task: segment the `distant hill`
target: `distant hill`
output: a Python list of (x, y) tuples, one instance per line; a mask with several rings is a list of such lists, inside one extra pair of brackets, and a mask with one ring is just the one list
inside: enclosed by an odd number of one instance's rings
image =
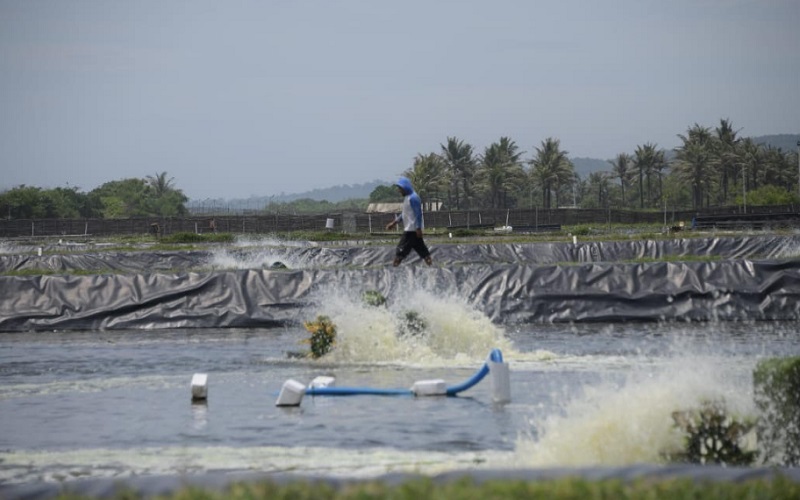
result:
[(299, 193), (274, 195), (270, 196), (253, 196), (243, 199), (191, 200), (187, 204), (187, 208), (199, 207), (205, 205), (224, 206), (234, 210), (249, 209), (260, 209), (272, 202), (277, 203), (294, 201), (300, 199), (310, 199), (320, 201), (326, 200), (333, 203), (351, 199), (367, 199), (375, 188), (382, 185), (391, 185), (392, 181), (376, 180), (362, 184), (341, 185)]
[(608, 161), (595, 158), (587, 158), (575, 157), (577, 158), (569, 158), (574, 167), (575, 172), (584, 180), (590, 173), (601, 171), (610, 171), (612, 167)]
[(753, 141), (757, 143), (771, 146), (780, 149), (785, 152), (793, 151), (798, 148), (797, 144), (800, 139), (800, 134), (778, 134), (774, 135), (769, 135), (754, 137), (752, 137)]
[(375, 188), (381, 185), (391, 185), (391, 181), (372, 180), (374, 181), (361, 184), (347, 185), (341, 185), (294, 194), (284, 194), (274, 197), (272, 201), (287, 202), (301, 199), (326, 200), (330, 202), (336, 202), (355, 198), (366, 199)]

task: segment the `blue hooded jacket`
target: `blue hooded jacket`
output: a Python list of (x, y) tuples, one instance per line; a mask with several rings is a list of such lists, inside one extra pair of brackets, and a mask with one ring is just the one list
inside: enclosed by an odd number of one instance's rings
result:
[(404, 231), (415, 231), (418, 229), (424, 229), (424, 223), (422, 211), (421, 199), (415, 191), (409, 179), (401, 176), (395, 185), (399, 186), (404, 191), (403, 212), (396, 218), (404, 223)]

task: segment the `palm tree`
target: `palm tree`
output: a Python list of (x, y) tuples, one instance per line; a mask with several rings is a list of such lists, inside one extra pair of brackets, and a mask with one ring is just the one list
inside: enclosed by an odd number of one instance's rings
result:
[(707, 198), (713, 184), (714, 173), (713, 168), (713, 149), (711, 145), (711, 135), (708, 129), (696, 125), (690, 128), (687, 135), (678, 135), (684, 144), (676, 149), (676, 157), (675, 168), (676, 174), (682, 182), (691, 186), (693, 208), (699, 208), (703, 206), (703, 199)]
[(631, 173), (630, 168), (631, 156), (625, 153), (619, 153), (614, 161), (609, 160), (608, 163), (612, 164), (612, 172), (614, 176), (620, 180), (622, 203), (623, 207), (626, 203), (625, 194), (627, 186), (630, 180)]
[(552, 208), (552, 191), (556, 192), (556, 204), (559, 205), (559, 194), (561, 186), (574, 179), (574, 168), (567, 156), (568, 152), (560, 150), (560, 140), (552, 138), (548, 138), (542, 142), (541, 147), (536, 147), (536, 157), (529, 162), (531, 169), (531, 177), (534, 183), (542, 187), (542, 197), (544, 208)]
[(639, 183), (640, 208), (644, 208), (645, 204), (645, 191), (644, 180), (647, 179), (647, 194), (648, 206), (652, 200), (651, 186), (650, 179), (658, 160), (656, 145), (647, 142), (645, 145), (637, 147), (634, 153), (633, 162), (634, 168), (638, 171)]
[(740, 171), (740, 175), (743, 180), (743, 194), (746, 199), (746, 191), (757, 189), (760, 185), (759, 180), (764, 177), (765, 154), (763, 149), (750, 138), (745, 138), (739, 145), (739, 154), (738, 152)]
[(406, 170), (403, 174), (409, 179), (421, 198), (425, 206), (425, 210), (431, 210), (432, 204), (439, 199), (441, 192), (446, 189), (448, 182), (448, 176), (441, 157), (434, 153), (426, 155), (418, 154), (414, 159), (413, 167)]
[(791, 161), (795, 158), (793, 154), (786, 154), (779, 148), (768, 146), (764, 149), (764, 161), (765, 165), (764, 172), (764, 184), (769, 184), (782, 187), (789, 189), (795, 183), (794, 179), (796, 174), (795, 165), (798, 163)]
[(508, 207), (508, 192), (517, 190), (526, 176), (520, 162), (521, 153), (516, 144), (507, 137), (501, 137), (500, 141), (492, 144), (486, 148), (478, 166), (475, 178), (478, 188), (485, 192), (491, 208)]
[(168, 176), (167, 172), (158, 173), (154, 176), (147, 176), (146, 181), (141, 181), (145, 186), (148, 191), (146, 204), (149, 211), (157, 215), (168, 216), (182, 215), (188, 212), (184, 204), (189, 200), (181, 190), (173, 187), (174, 178)]
[[(591, 172), (588, 178), (586, 188), (589, 193), (595, 192), (597, 197), (596, 201), (598, 208), (603, 208), (608, 206), (609, 196), (609, 188), (610, 186), (609, 181), (610, 175), (606, 172)], [(594, 203), (589, 202), (589, 205), (594, 205)]]
[(158, 173), (154, 176), (146, 176), (148, 186), (152, 189), (156, 198), (160, 198), (173, 190), (173, 186), (174, 178), (171, 177), (167, 178), (167, 172), (161, 172), (163, 173)]
[[(442, 151), (441, 156), (450, 175), (450, 189), (448, 192), (448, 205), (454, 206), (458, 209), (461, 208), (461, 192), (463, 189), (463, 195), (466, 208), (469, 208), (471, 196), (472, 186), (471, 186), (475, 168), (475, 161), (473, 158), (473, 147), (454, 137), (448, 137), (447, 141), (447, 145), (440, 145)], [(451, 196), (454, 196), (454, 200), (450, 200)]]
[(656, 176), (658, 183), (658, 191), (651, 199), (651, 204), (657, 203), (658, 201), (662, 199), (664, 191), (663, 186), (664, 171), (666, 170), (669, 165), (665, 158), (665, 152), (662, 148), (654, 152), (653, 157), (653, 162), (651, 170)]
[(715, 129), (716, 136), (714, 153), (715, 161), (720, 177), (720, 182), (719, 203), (723, 205), (729, 201), (729, 189), (731, 184), (736, 185), (736, 165), (738, 161), (736, 153), (740, 139), (737, 137), (738, 131), (734, 130), (731, 122), (727, 119), (721, 119), (720, 126)]

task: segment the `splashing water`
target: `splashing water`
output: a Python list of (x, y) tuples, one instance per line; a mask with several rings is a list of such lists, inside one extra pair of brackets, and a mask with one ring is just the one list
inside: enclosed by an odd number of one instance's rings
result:
[[(317, 315), (327, 315), (337, 327), (336, 347), (325, 359), (335, 362), (406, 363), (426, 365), (452, 365), (467, 364), (471, 366), (485, 358), (494, 347), (510, 354), (516, 352), (501, 328), (495, 325), (485, 316), (455, 296), (443, 296), (438, 293), (417, 288), (407, 288), (400, 297), (388, 295), (386, 306), (371, 306), (365, 303), (360, 291), (335, 289), (319, 291), (315, 306), (311, 308), (306, 319), (311, 320)], [(424, 323), (424, 331), (418, 335), (410, 334), (401, 335), (408, 312), (412, 313)]]
[(299, 248), (308, 247), (310, 243), (299, 241), (283, 240), (276, 236), (267, 236), (260, 238), (249, 236), (239, 236), (232, 247), (220, 247), (213, 250), (209, 264), (215, 269), (258, 269), (269, 268), (278, 264), (282, 264), (291, 269), (297, 269), (306, 267), (308, 263), (293, 250)]
[(250, 249), (246, 251), (240, 250), (231, 250), (227, 248), (218, 248), (213, 251), (209, 264), (215, 269), (256, 269), (269, 268), (280, 263), (291, 269), (296, 269), (304, 267), (304, 263), (296, 256), (292, 256), (291, 253), (279, 248), (260, 248)]
[(238, 236), (233, 244), (238, 247), (293, 247), (297, 248), (310, 246), (309, 242), (293, 240), (286, 240), (274, 235), (269, 235), (261, 237), (255, 237), (251, 235), (247, 235), (243, 236)]
[(517, 442), (516, 465), (525, 467), (558, 466), (615, 466), (645, 463), (665, 463), (664, 453), (681, 450), (683, 436), (674, 424), (671, 413), (699, 407), (703, 401), (723, 400), (730, 416), (752, 417), (755, 413), (752, 396), (752, 388), (745, 374), (750, 374), (753, 366), (720, 366), (719, 360), (692, 358), (673, 362), (655, 374), (643, 371), (629, 374), (623, 384), (606, 382), (585, 389), (583, 397), (567, 402), (560, 414), (534, 418), (530, 421), (539, 440), (529, 436), (520, 437)]

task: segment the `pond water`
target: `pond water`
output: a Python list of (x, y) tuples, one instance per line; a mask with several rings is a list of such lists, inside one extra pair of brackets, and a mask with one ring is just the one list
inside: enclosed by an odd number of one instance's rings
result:
[[(753, 416), (752, 370), (760, 358), (800, 354), (796, 322), (538, 325), (498, 326), (456, 299), (420, 293), (404, 306), (423, 312), (427, 332), (419, 337), (397, 337), (399, 310), (366, 306), (340, 295), (308, 311), (309, 318), (326, 313), (339, 328), (335, 351), (318, 360), (292, 358), (291, 353), (307, 349), (305, 328), (19, 333), (0, 334), (0, 481), (4, 484), (103, 477), (121, 478), (149, 474), (189, 474), (222, 471), (250, 471), (364, 477), (394, 472), (436, 473), (448, 470), (644, 464), (664, 463), (663, 454), (680, 446), (681, 436), (673, 424), (671, 412), (694, 407), (707, 400), (723, 400), (730, 413)], [(290, 378), (305, 384), (320, 374), (336, 377), (336, 385), (407, 389), (417, 380), (442, 378), (450, 385), (469, 379), (496, 346), (510, 365), (511, 403), (493, 404), (488, 379), (456, 397), (366, 396), (306, 396), (299, 407), (275, 407), (282, 383)], [(208, 373), (208, 401), (192, 404), (190, 385), (194, 373)]]

